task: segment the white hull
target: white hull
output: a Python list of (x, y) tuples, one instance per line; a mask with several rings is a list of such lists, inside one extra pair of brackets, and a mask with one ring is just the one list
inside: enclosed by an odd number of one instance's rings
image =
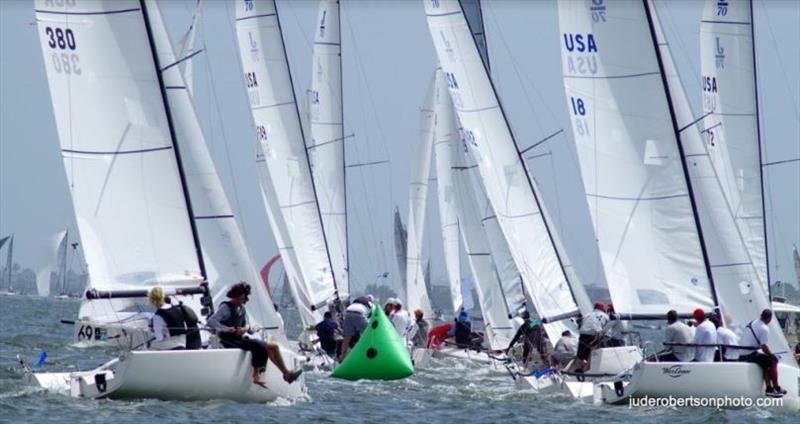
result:
[[(29, 383), (38, 385), (48, 390), (75, 397), (92, 398), (131, 399), (154, 398), (163, 400), (200, 401), (215, 399), (229, 399), (241, 402), (267, 402), (282, 398), (292, 400), (306, 397), (305, 383), (302, 377), (290, 385), (285, 382), (274, 364), (268, 363), (264, 379), (267, 390), (252, 383), (252, 368), (250, 364), (250, 354), (237, 349), (210, 349), (193, 351), (138, 351), (130, 352), (93, 371), (69, 373), (30, 373), (25, 376)], [(282, 348), (282, 353), (287, 366), (297, 366), (296, 354)]]
[(75, 345), (80, 347), (103, 346), (101, 347), (115, 346), (130, 350), (144, 345), (153, 336), (148, 327), (149, 315), (137, 313), (124, 315), (113, 322), (107, 322), (96, 320), (81, 319), (76, 321), (73, 328), (73, 340)]
[[(754, 400), (765, 397), (762, 371), (756, 364), (744, 362), (709, 362), (705, 363), (683, 362), (641, 362), (633, 369), (629, 384), (618, 394), (611, 384), (601, 384), (600, 401), (607, 403), (628, 403), (630, 398), (667, 398), (671, 396), (678, 398), (745, 398)], [(781, 387), (788, 391), (782, 399), (782, 408), (794, 411), (800, 410), (800, 398), (798, 398), (798, 387), (800, 372), (796, 367), (779, 364), (779, 376)], [(735, 403), (724, 407), (736, 408)]]
[(432, 350), (424, 348), (412, 348), (411, 350), (412, 362), (415, 368), (417, 369), (425, 367), (429, 364), (432, 356)]
[(592, 352), (591, 363), (592, 367), (585, 375), (580, 382), (576, 376), (557, 373), (538, 377), (521, 373), (513, 368), (509, 369), (518, 388), (533, 390), (541, 394), (549, 394), (562, 393), (577, 399), (590, 400), (594, 398), (596, 381), (608, 381), (632, 368), (643, 359), (641, 350), (635, 346), (618, 347), (597, 349)]
[(478, 351), (471, 349), (459, 348), (455, 346), (444, 346), (438, 349), (434, 349), (430, 350), (432, 357), (437, 358), (453, 358), (463, 360), (467, 360), (478, 364), (498, 366), (502, 365), (505, 362), (501, 359), (506, 356), (503, 354), (490, 356), (489, 352), (483, 351)]

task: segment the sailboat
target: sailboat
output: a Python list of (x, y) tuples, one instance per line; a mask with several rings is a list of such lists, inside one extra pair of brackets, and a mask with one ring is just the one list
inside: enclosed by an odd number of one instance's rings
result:
[[(146, 295), (150, 286), (161, 285), (173, 300), (178, 300), (208, 317), (230, 284), (243, 280), (257, 282), (257, 275), (227, 201), (202, 136), (193, 105), (177, 65), (186, 58), (176, 59), (155, 0), (54, 5), (38, 0), (35, 7), (57, 124), (77, 219), (92, 282), (81, 310), (99, 322), (98, 310), (114, 317)], [(268, 367), (265, 377), (268, 390), (251, 383), (249, 353), (236, 349), (213, 349), (190, 351), (150, 351), (133, 349), (91, 371), (58, 373), (34, 372), (26, 367), (26, 381), (76, 397), (121, 399), (147, 397), (168, 400), (231, 399), (244, 402), (266, 402), (280, 397), (293, 399), (305, 396), (305, 383), (286, 384), (275, 367)], [(268, 295), (262, 284), (254, 284), (253, 300), (248, 306), (248, 321), (261, 337), (282, 341), (284, 337)], [(281, 352), (288, 363), (296, 362), (293, 353), (284, 347)]]
[[(68, 230), (64, 230), (54, 235), (48, 245), (43, 259), (45, 262), (38, 271), (36, 277), (37, 294), (40, 296), (49, 296), (52, 290), (50, 289), (54, 286), (58, 288), (59, 294), (63, 294), (63, 287), (66, 283), (66, 260), (68, 244), (67, 240), (68, 236)], [(53, 277), (55, 277), (55, 284), (52, 284)]]
[(0, 291), (0, 295), (14, 295), (12, 279), (13, 249), (14, 234), (9, 235), (0, 239), (0, 252), (5, 244), (7, 245), (7, 249), (5, 265), (2, 269), (2, 273), (0, 275), (0, 281), (5, 281), (5, 284), (1, 285), (0, 286), (4, 288)]
[[(590, 2), (559, 2), (559, 26), (563, 43), (562, 56), (565, 90), (589, 205), (611, 296), (618, 313), (627, 319), (664, 319), (666, 310), (673, 309), (685, 317), (695, 308), (718, 312), (730, 328), (740, 328), (770, 305), (720, 185), (721, 177), (709, 158), (679, 79), (652, 3), (646, 0), (640, 4), (628, 2), (605, 2), (602, 14), (586, 12), (595, 10)], [(600, 384), (600, 400), (615, 403), (642, 396), (741, 396), (753, 398), (763, 396), (761, 370), (754, 364), (741, 362), (671, 363), (641, 361), (615, 384)], [(796, 409), (797, 367), (784, 357), (780, 366), (781, 379), (793, 393), (785, 398), (784, 407)], [(781, 351), (786, 344), (780, 331), (771, 330), (770, 345)]]
[[(442, 1), (424, 2), (429, 27), (438, 58), (445, 75), (455, 109), (462, 127), (462, 135), (470, 152), (475, 159), (488, 197), (497, 216), (497, 220), (515, 263), (551, 343), (559, 339), (566, 329), (577, 335), (577, 326), (574, 319), (589, 311), (583, 286), (568, 269), (569, 262), (541, 202), (536, 184), (529, 176), (495, 90), (486, 65), (482, 60), (473, 33), (458, 1)], [(642, 357), (637, 349), (610, 350), (595, 351), (599, 354), (608, 353), (606, 357), (593, 362), (591, 373), (614, 375)], [(565, 391), (576, 397), (592, 396), (591, 382), (566, 381), (557, 375), (551, 374), (543, 378), (530, 381), (533, 388), (542, 391)]]

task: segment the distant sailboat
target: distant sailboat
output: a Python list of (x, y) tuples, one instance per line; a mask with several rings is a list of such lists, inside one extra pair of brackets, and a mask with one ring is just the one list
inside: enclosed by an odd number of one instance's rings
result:
[(13, 263), (13, 248), (14, 234), (9, 235), (0, 239), (0, 252), (5, 244), (7, 250), (6, 257), (5, 266), (0, 269), (0, 282), (4, 282), (4, 284), (0, 284), (0, 295), (14, 295), (12, 279)]

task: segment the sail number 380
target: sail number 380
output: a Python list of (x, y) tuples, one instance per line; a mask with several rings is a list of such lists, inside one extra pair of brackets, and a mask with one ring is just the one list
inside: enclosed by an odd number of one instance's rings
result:
[(46, 42), (49, 47), (54, 50), (51, 55), (54, 70), (58, 73), (80, 75), (82, 72), (80, 64), (80, 59), (77, 53), (74, 52), (77, 47), (75, 36), (72, 30), (68, 28), (48, 27), (45, 27)]
[(69, 29), (46, 27), (45, 29), (45, 33), (48, 38), (47, 42), (50, 48), (57, 48), (63, 50), (67, 49), (72, 50), (76, 50), (76, 44), (73, 31)]

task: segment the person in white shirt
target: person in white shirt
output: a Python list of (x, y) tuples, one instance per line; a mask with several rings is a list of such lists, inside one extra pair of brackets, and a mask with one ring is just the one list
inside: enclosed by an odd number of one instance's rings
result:
[(394, 299), (394, 313), (391, 318), (394, 325), (401, 337), (405, 340), (408, 335), (410, 330), (412, 327), (412, 322), (411, 317), (408, 311), (404, 309), (402, 309), (402, 305), (399, 299)]
[[(694, 339), (693, 332), (689, 326), (679, 320), (677, 311), (671, 309), (667, 314), (667, 326), (665, 330), (665, 337), (664, 342), (666, 347), (665, 351), (658, 355), (658, 360), (662, 362), (690, 362), (694, 357), (694, 348), (686, 345), (692, 343)], [(680, 345), (670, 345), (670, 343), (675, 343)]]
[(697, 309), (693, 312), (693, 316), (697, 323), (694, 340), (695, 348), (695, 353), (694, 362), (713, 362), (716, 349), (715, 345), (717, 344), (716, 328), (714, 324), (705, 317), (705, 312), (701, 309)]
[(594, 306), (594, 310), (585, 316), (582, 321), (580, 328), (580, 333), (577, 354), (577, 361), (574, 361), (573, 366), (579, 372), (588, 371), (591, 366), (591, 351), (599, 345), (604, 334), (604, 330), (609, 320), (608, 316), (605, 312), (605, 304), (601, 301), (597, 301)]
[(343, 338), (340, 350), (339, 361), (343, 361), (349, 350), (358, 340), (361, 334), (366, 328), (368, 324), (368, 319), (372, 310), (372, 303), (374, 299), (372, 295), (355, 298), (352, 303), (345, 309), (343, 323)]
[(768, 345), (769, 335), (769, 329), (768, 325), (772, 319), (772, 311), (769, 309), (764, 309), (761, 314), (760, 319), (749, 322), (743, 330), (739, 345), (743, 348), (752, 348), (742, 351), (749, 352), (739, 357), (741, 361), (752, 362), (758, 364), (763, 370), (767, 396), (780, 397), (787, 393), (780, 387), (778, 377), (778, 357), (773, 353)]
[(565, 330), (556, 344), (551, 355), (553, 366), (564, 366), (574, 359), (577, 353), (578, 343), (578, 338), (573, 333), (568, 330)]
[(731, 330), (723, 326), (721, 321), (718, 316), (714, 315), (708, 319), (715, 325), (717, 334), (717, 342), (720, 346), (720, 351), (715, 360), (718, 361), (739, 361), (740, 350), (732, 346), (739, 346), (739, 337)]

